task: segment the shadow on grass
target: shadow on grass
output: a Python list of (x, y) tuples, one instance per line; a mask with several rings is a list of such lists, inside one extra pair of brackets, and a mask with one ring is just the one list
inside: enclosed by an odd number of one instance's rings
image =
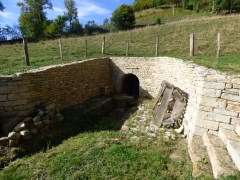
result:
[[(126, 119), (133, 113), (137, 110), (136, 105), (134, 106), (127, 105), (123, 106), (116, 105), (116, 103), (113, 103), (113, 109), (105, 114), (97, 113), (97, 111), (92, 111), (84, 113), (82, 111), (81, 104), (75, 106), (64, 110), (61, 112), (64, 117), (64, 121), (56, 124), (47, 131), (43, 132), (40, 134), (35, 136), (31, 139), (22, 143), (21, 148), (21, 153), (16, 157), (22, 157), (26, 155), (31, 155), (36, 153), (40, 151), (45, 151), (60, 144), (65, 140), (73, 136), (75, 136), (81, 133), (87, 132), (108, 131), (115, 131), (120, 130)], [(138, 103), (142, 102), (138, 99)]]

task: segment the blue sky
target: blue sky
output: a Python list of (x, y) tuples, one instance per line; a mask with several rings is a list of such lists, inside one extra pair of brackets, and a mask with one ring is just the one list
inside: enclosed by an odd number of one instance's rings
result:
[[(98, 24), (102, 24), (103, 20), (106, 18), (110, 18), (113, 11), (122, 4), (131, 4), (135, 1), (133, 0), (75, 0), (78, 10), (78, 15), (81, 24), (85, 24), (88, 20), (93, 20)], [(7, 8), (3, 11), (5, 12), (0, 13), (0, 22), (1, 26), (5, 26), (7, 24), (11, 26), (11, 25), (18, 24), (19, 11), (19, 7), (15, 6), (18, 1), (19, 0), (1, 0), (1, 1), (4, 5)], [(48, 19), (52, 19), (56, 17), (58, 15), (62, 15), (64, 11), (66, 11), (64, 7), (64, 1), (62, 0), (51, 0), (51, 1), (53, 5), (53, 10), (49, 10), (47, 11), (47, 15)]]

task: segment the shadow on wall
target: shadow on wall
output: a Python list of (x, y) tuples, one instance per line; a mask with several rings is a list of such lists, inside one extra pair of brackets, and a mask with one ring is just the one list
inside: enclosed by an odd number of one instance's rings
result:
[(111, 67), (112, 75), (112, 79), (115, 90), (118, 93), (126, 94), (127, 95), (132, 96), (135, 98), (140, 98), (138, 97), (145, 98), (153, 98), (153, 96), (145, 89), (141, 86), (144, 83), (138, 78), (139, 69), (134, 68), (134, 70), (129, 69), (128, 72), (123, 72), (117, 65), (112, 62)]

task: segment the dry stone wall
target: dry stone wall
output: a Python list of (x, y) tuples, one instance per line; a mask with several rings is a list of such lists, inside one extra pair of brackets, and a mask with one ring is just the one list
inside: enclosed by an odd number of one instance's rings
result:
[(14, 126), (15, 126), (23, 119), (36, 111), (36, 106), (37, 102), (44, 104), (51, 102), (55, 102), (57, 108), (62, 109), (84, 101), (85, 100), (97, 96), (102, 92), (110, 89), (111, 85), (111, 81), (109, 59), (95, 59), (91, 60), (71, 63), (62, 65), (50, 66), (25, 73), (16, 74), (8, 76), (0, 76), (0, 115), (1, 131), (5, 134), (12, 130)]
[(178, 59), (165, 57), (157, 58), (124, 58), (112, 58), (111, 65), (113, 81), (117, 91), (121, 92), (121, 81), (124, 74), (134, 74), (139, 78), (140, 84), (140, 94), (143, 96), (149, 96), (156, 97), (160, 88), (161, 83), (164, 79), (188, 94), (188, 103), (183, 122), (186, 134), (196, 134), (200, 135), (207, 133), (217, 135), (218, 131), (221, 127), (228, 129), (235, 130), (237, 124), (240, 124), (240, 75), (231, 75), (219, 72)]
[(115, 57), (110, 59), (106, 58), (71, 63), (63, 65), (52, 66), (30, 71), (26, 73), (16, 74), (8, 76), (0, 76), (0, 115), (1, 131), (6, 134), (10, 131), (22, 120), (36, 111), (35, 107), (38, 102), (45, 104), (49, 102), (55, 102), (57, 108), (62, 109), (84, 101), (85, 100), (99, 95), (102, 93), (108, 93), (112, 91), (112, 84), (117, 92), (121, 92), (122, 79), (125, 74), (133, 74), (138, 77), (140, 84), (140, 96), (145, 96), (156, 97), (160, 89), (163, 79), (188, 94), (188, 102), (183, 121), (186, 134), (200, 134), (208, 133), (216, 135), (221, 127), (235, 131), (236, 125), (240, 125), (240, 76), (222, 73), (178, 59), (165, 57), (153, 58), (145, 58), (133, 57), (129, 58), (123, 57)]

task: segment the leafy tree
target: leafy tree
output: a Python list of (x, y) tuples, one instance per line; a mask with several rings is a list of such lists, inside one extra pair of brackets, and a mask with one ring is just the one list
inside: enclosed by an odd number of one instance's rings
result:
[(153, 7), (153, 1), (151, 0), (135, 0), (133, 4), (133, 7), (135, 11), (137, 11), (150, 8), (151, 7)]
[(18, 6), (20, 7), (20, 13), (21, 13), (19, 18), (20, 28), (22, 32), (23, 35), (27, 37), (35, 38), (44, 36), (44, 30), (46, 29), (47, 25), (46, 11), (45, 13), (44, 10), (47, 9), (52, 9), (52, 2), (51, 4), (50, 0), (23, 0), (22, 2), (18, 2), (17, 5)]
[(76, 4), (74, 0), (64, 0), (64, 4), (67, 10), (67, 13), (66, 14), (68, 18), (69, 21), (70, 33), (72, 29), (72, 22), (74, 21), (78, 21), (77, 17), (78, 11), (76, 7)]
[(0, 40), (13, 40), (22, 38), (21, 32), (20, 31), (19, 26), (15, 25), (12, 26), (12, 27), (8, 25), (4, 26), (6, 27), (0, 28)]
[(3, 11), (5, 8), (3, 5), (1, 1), (0, 2), (0, 11)]
[(47, 37), (58, 37), (62, 35), (67, 31), (67, 27), (66, 23), (67, 19), (68, 19), (66, 15), (60, 15), (50, 23), (45, 30), (44, 33)]
[(131, 28), (135, 23), (135, 18), (134, 11), (132, 7), (133, 6), (126, 5), (124, 4), (122, 5), (114, 11), (112, 15), (111, 22), (114, 27), (119, 30), (123, 30)]
[(83, 28), (78, 19), (76, 20), (75, 21), (71, 23), (71, 33), (77, 35), (82, 35), (84, 32)]
[(107, 18), (105, 18), (103, 22), (102, 28), (105, 30), (110, 31), (110, 20)]

